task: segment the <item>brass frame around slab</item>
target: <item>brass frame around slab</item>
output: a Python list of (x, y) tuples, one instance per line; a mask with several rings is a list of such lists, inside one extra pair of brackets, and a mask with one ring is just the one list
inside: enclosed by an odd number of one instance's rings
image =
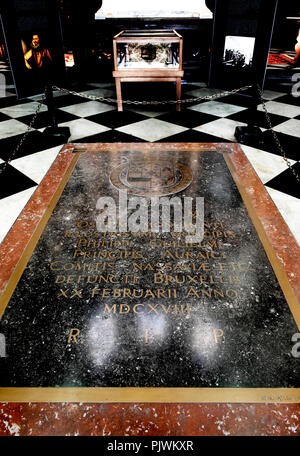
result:
[(300, 389), (294, 388), (186, 388), (130, 388), (126, 387), (104, 388), (97, 387), (93, 388), (82, 387), (82, 388), (63, 387), (45, 388), (21, 388), (0, 388), (0, 402), (62, 402), (107, 403), (300, 403)]
[[(0, 387), (0, 402), (9, 402), (13, 403), (26, 402), (77, 402), (100, 403), (300, 403), (300, 388), (168, 388), (139, 388), (117, 387), (108, 388), (104, 387), (83, 387), (79, 388), (67, 387), (27, 387)], [(271, 243), (268, 238), (243, 184), (240, 180), (227, 150), (223, 155), (224, 159), (235, 182), (262, 244), (288, 303), (291, 312), (300, 330), (300, 308), (298, 300), (278, 259)], [(70, 177), (79, 157), (80, 153), (76, 154), (68, 167), (63, 178), (53, 196), (51, 202), (42, 218), (29, 243), (22, 255), (5, 291), (0, 299), (0, 318), (1, 318), (28, 261)], [(203, 148), (198, 145), (200, 151), (208, 150), (222, 152), (221, 147), (215, 146), (210, 148)], [(161, 143), (150, 144), (149, 150), (162, 148)], [(177, 148), (183, 152), (190, 152), (183, 148)], [(86, 147), (81, 151), (86, 153)], [(143, 142), (140, 147), (146, 146)], [(139, 145), (135, 143), (134, 148)]]

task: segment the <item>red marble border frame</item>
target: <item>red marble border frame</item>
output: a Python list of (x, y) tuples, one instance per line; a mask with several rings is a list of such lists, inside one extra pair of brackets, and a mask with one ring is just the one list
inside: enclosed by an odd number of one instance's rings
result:
[[(300, 435), (300, 404), (226, 404), (222, 403), (198, 404), (136, 404), (50, 403), (0, 403), (0, 436), (11, 435), (36, 436), (43, 435), (122, 436), (126, 435), (137, 436), (209, 436), (227, 435), (268, 436)], [(93, 144), (67, 145), (61, 151), (48, 172), (0, 246), (0, 293), (4, 293), (11, 276), (18, 266), (21, 256), (36, 232), (41, 221), (47, 214), (53, 196), (59, 189), (64, 177), (74, 158), (73, 149), (99, 151), (107, 149), (119, 150), (126, 149), (137, 150), (141, 148), (150, 150), (160, 147), (170, 150), (182, 150), (217, 149), (223, 153), (237, 184), (243, 188), (263, 228), (264, 233), (285, 273), (292, 291), (300, 303), (299, 259), (300, 248), (288, 228), (242, 150), (237, 144), (188, 144), (184, 143), (114, 144)]]
[(42, 219), (47, 213), (48, 208), (55, 193), (59, 188), (64, 176), (74, 157), (71, 149), (62, 149), (55, 160), (40, 184), (18, 217), (3, 241), (0, 246), (0, 295), (4, 294), (9, 281), (33, 235), (36, 231)]

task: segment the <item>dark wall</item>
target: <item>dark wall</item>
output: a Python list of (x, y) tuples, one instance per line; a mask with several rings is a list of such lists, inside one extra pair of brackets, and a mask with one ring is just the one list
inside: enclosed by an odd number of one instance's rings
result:
[(297, 32), (298, 34), (299, 24), (295, 21), (287, 20), (286, 17), (300, 17), (300, 0), (279, 0), (277, 13), (275, 22), (274, 31), (272, 42), (272, 47), (273, 47), (285, 50), (294, 50), (294, 45), (295, 47)]
[[(160, 28), (175, 28), (183, 37), (183, 67), (185, 71), (185, 79), (207, 81), (212, 37), (212, 20), (186, 19), (153, 19), (149, 20), (141, 19), (115, 19), (95, 20), (94, 16), (102, 4), (102, 0), (86, 0), (82, 3), (77, 0), (61, 0), (61, 12), (62, 16), (65, 50), (73, 50), (75, 58), (77, 79), (90, 79), (91, 72), (95, 73), (96, 78), (106, 80), (112, 77), (113, 62), (112, 55), (112, 42), (113, 36), (123, 29)], [(296, 24), (285, 20), (286, 16), (299, 14), (300, 3), (297, 7), (298, 0), (279, 0), (279, 4), (272, 46), (292, 49), (295, 44), (296, 30)], [(233, 8), (236, 12), (236, 18), (239, 22), (239, 17), (245, 8), (249, 8), (249, 1), (237, 0), (232, 2)], [(205, 3), (210, 10), (214, 12), (215, 0), (206, 0)], [(253, 0), (250, 5), (254, 12), (259, 0)], [(247, 11), (247, 16), (251, 15), (251, 11)]]
[(60, 5), (62, 23), (64, 39), (65, 51), (74, 51), (74, 57), (76, 65), (77, 79), (85, 79), (96, 64), (97, 59), (96, 58), (95, 51), (97, 47), (96, 34), (96, 27), (95, 14), (102, 5), (102, 0), (85, 0), (82, 2), (78, 0), (61, 0)]

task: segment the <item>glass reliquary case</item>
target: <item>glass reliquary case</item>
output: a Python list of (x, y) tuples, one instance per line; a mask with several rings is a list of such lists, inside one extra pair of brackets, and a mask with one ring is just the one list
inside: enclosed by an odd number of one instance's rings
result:
[(124, 30), (114, 37), (114, 58), (115, 70), (130, 69), (171, 69), (182, 70), (182, 36), (174, 30)]
[(115, 78), (118, 110), (122, 112), (122, 94), (121, 83), (126, 82), (176, 82), (176, 109), (180, 111), (181, 89), (181, 80), (184, 74), (182, 67), (182, 55), (183, 41), (181, 36), (174, 30), (157, 30), (124, 30), (114, 37), (113, 41), (114, 59), (114, 66), (113, 77)]

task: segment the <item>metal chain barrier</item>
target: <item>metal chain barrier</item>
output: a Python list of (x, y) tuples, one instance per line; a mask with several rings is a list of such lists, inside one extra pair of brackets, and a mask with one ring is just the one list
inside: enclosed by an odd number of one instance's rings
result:
[[(263, 98), (263, 93), (259, 85), (257, 85), (257, 89), (266, 118), (268, 124), (274, 140), (281, 154), (287, 165), (297, 180), (299, 182), (300, 182), (300, 178), (293, 167), (288, 159), (275, 131), (274, 131), (272, 123), (269, 114), (267, 110), (266, 104)], [(296, 163), (299, 163), (299, 160), (297, 160)]]
[[(159, 105), (193, 103), (206, 100), (214, 100), (226, 96), (238, 93), (256, 87), (258, 92), (265, 115), (274, 140), (281, 154), (287, 165), (299, 183), (300, 182), (300, 178), (292, 166), (287, 157), (284, 150), (281, 145), (276, 133), (273, 128), (273, 126), (264, 100), (262, 91), (259, 85), (249, 85), (236, 89), (220, 92), (210, 95), (200, 97), (196, 97), (180, 100), (151, 100), (147, 101), (133, 100), (126, 100), (121, 102), (130, 105)], [(23, 144), (34, 124), (45, 99), (46, 95), (45, 92), (32, 119), (28, 128), (21, 140), (3, 167), (0, 171), (0, 175), (5, 169), (7, 165), (11, 162), (18, 151)], [(71, 95), (78, 96), (93, 101), (117, 103), (117, 99), (106, 97), (100, 97), (74, 91), (64, 88), (53, 86), (52, 89)]]
[[(199, 101), (208, 100), (212, 100), (247, 90), (254, 87), (254, 85), (248, 85), (246, 86), (228, 91), (219, 92), (214, 94), (195, 98), (195, 97), (187, 99), (179, 100), (151, 100), (147, 101), (133, 100), (122, 100), (122, 104), (135, 105), (160, 105), (175, 104), (194, 103)], [(69, 95), (80, 96), (80, 97), (94, 101), (107, 102), (112, 103), (116, 103), (119, 101), (116, 99), (103, 97), (99, 97), (66, 89), (53, 86), (53, 90), (61, 91)]]
[(45, 92), (42, 97), (41, 101), (37, 102), (39, 103), (35, 113), (29, 124), (27, 129), (20, 141), (17, 145), (13, 152), (8, 159), (4, 162), (4, 166), (2, 167), (0, 171), (0, 175), (4, 172), (7, 166), (14, 158), (24, 143), (29, 133), (31, 132), (36, 120), (39, 113), (42, 107), (46, 97), (46, 96)]

